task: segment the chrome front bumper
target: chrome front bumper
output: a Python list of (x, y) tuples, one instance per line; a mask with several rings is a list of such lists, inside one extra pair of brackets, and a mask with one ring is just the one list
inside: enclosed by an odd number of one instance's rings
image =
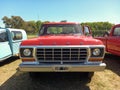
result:
[(105, 69), (106, 65), (105, 63), (93, 64), (58, 64), (60, 65), (52, 64), (25, 64), (21, 63), (19, 66), (19, 70), (21, 71), (28, 72), (88, 72), (99, 71), (103, 71)]

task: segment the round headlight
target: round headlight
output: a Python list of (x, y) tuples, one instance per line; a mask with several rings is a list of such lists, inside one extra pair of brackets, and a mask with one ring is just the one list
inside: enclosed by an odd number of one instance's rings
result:
[(23, 53), (25, 57), (26, 56), (30, 56), (31, 54), (31, 50), (29, 49), (24, 49)]
[(101, 52), (100, 49), (96, 48), (97, 49), (94, 49), (92, 53), (93, 53), (94, 56), (99, 56)]

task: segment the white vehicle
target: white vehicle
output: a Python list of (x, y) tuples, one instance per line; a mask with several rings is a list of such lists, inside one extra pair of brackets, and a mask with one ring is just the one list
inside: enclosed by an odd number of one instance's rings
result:
[(12, 56), (17, 55), (18, 55), (19, 51), (19, 46), (22, 40), (26, 40), (27, 39), (27, 35), (25, 31), (26, 30), (19, 29), (5, 28), (0, 28), (0, 62)]

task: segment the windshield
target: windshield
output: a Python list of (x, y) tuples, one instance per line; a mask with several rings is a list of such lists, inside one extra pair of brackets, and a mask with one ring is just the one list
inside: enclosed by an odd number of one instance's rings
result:
[(82, 32), (82, 27), (79, 25), (49, 25), (47, 26), (43, 26), (40, 31), (40, 35), (50, 35), (55, 34), (53, 35), (66, 34), (80, 34), (81, 36)]

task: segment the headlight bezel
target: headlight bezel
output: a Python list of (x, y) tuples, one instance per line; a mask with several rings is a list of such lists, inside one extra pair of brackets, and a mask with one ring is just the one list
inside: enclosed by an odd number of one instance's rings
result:
[[(26, 58), (31, 57), (29, 58), (33, 57), (33, 48), (29, 48), (25, 47), (26, 48), (20, 48), (20, 56), (24, 58)], [(29, 50), (30, 52), (30, 54), (29, 55), (25, 55), (25, 50)]]
[[(90, 57), (103, 57), (104, 56), (104, 48), (103, 47), (94, 47), (94, 48), (91, 48), (91, 56)], [(99, 53), (99, 54), (95, 54), (95, 51), (97, 51), (96, 53)], [(98, 51), (97, 51), (98, 50)]]
[(94, 50), (93, 48), (92, 55), (97, 56), (99, 56), (101, 54), (101, 50), (99, 48), (95, 48)]

